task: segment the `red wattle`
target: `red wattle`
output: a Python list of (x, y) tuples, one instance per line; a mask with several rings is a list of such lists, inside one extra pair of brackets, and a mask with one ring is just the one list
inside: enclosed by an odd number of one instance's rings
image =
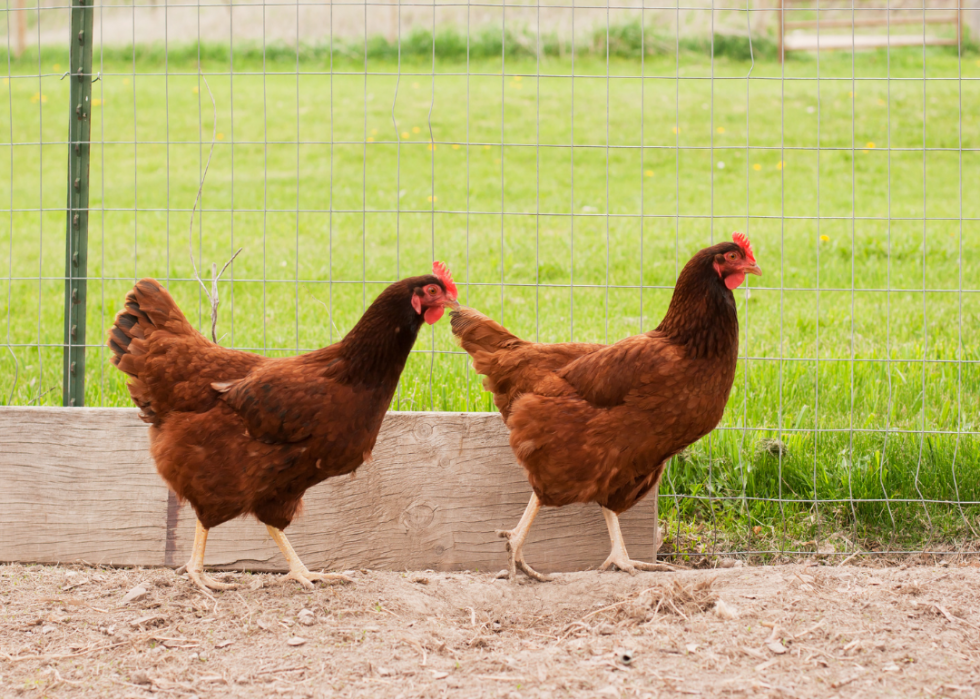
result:
[(745, 275), (743, 272), (738, 272), (731, 274), (724, 279), (725, 284), (728, 289), (733, 290), (737, 288), (744, 281)]
[(424, 318), (425, 322), (431, 325), (436, 323), (444, 314), (444, 307), (440, 306), (434, 306), (427, 309), (424, 314)]

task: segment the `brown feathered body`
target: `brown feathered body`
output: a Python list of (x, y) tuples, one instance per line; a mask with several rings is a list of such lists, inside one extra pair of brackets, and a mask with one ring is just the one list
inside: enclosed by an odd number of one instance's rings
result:
[(583, 343), (543, 344), (523, 341), (492, 320), (468, 308), (452, 315), (452, 330), (473, 360), (509, 429), (511, 446), (541, 503), (552, 507), (593, 501), (619, 514), (633, 506), (658, 482), (667, 460), (712, 430), (720, 421), (734, 380), (738, 342), (738, 326), (735, 299), (712, 266), (715, 257), (740, 248), (733, 243), (723, 243), (701, 251), (682, 270), (665, 318), (655, 330), (610, 345)]
[(205, 529), (250, 513), (264, 523), (283, 530), (294, 518), (305, 490), (329, 477), (353, 472), (369, 456), (423, 319), (411, 306), (412, 292), (425, 284), (443, 284), (433, 275), (399, 281), (385, 289), (343, 341), (313, 352), (281, 359), (221, 347), (202, 336), (187, 320), (167, 291), (155, 279), (141, 279), (127, 296), (125, 309), (118, 314), (108, 340), (116, 366), (130, 376), (128, 387), (144, 421), (150, 423), (151, 452), (161, 476), (181, 499), (190, 502)]

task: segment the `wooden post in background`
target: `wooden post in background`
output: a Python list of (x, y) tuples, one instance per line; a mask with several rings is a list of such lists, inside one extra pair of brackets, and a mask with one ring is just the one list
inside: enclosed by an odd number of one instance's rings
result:
[(25, 0), (17, 0), (16, 7), (16, 32), (15, 55), (18, 59), (22, 55), (25, 49), (26, 21), (26, 15)]
[(784, 0), (778, 0), (778, 5), (777, 20), (778, 24), (777, 29), (777, 50), (780, 63), (784, 62), (784, 33), (785, 29), (784, 24), (784, 12), (783, 10)]

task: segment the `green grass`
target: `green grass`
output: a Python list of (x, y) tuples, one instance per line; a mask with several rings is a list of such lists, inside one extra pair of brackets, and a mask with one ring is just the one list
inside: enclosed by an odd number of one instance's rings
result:
[[(734, 47), (712, 64), (700, 45), (683, 46), (679, 57), (649, 50), (643, 66), (611, 43), (608, 68), (601, 45), (577, 54), (573, 71), (568, 53), (509, 53), (505, 63), (489, 49), (436, 62), (434, 78), (421, 50), (404, 52), (401, 69), (381, 42), (370, 49), (367, 71), (352, 49), (287, 51), (236, 50), (234, 65), (220, 48), (204, 47), (202, 66), (217, 102), (219, 135), (192, 241), (206, 265), (223, 262), (241, 245), (233, 282), (222, 283), (220, 341), (281, 356), (341, 338), (387, 281), (426, 271), (434, 257), (449, 262), (466, 304), (483, 309), (521, 335), (546, 341), (613, 341), (655, 327), (665, 309), (678, 268), (698, 249), (739, 229), (750, 235), (766, 276), (738, 294), (743, 356), (722, 427), (671, 465), (664, 492), (700, 496), (664, 503), (677, 546), (813, 547), (833, 531), (869, 548), (957, 544), (972, 535), (956, 505), (889, 502), (849, 503), (847, 499), (980, 501), (980, 442), (975, 435), (980, 397), (980, 197), (980, 120), (980, 61), (943, 50), (878, 53), (795, 57), (784, 64), (758, 59), (753, 70)], [(188, 221), (212, 130), (210, 99), (195, 70), (195, 50), (162, 51), (105, 54), (94, 93), (88, 342), (97, 346), (135, 277), (164, 279), (192, 320), (204, 328), (208, 315), (188, 260)], [(0, 94), (10, 105), (0, 126), (0, 206), (7, 210), (0, 232), (0, 339), (0, 404), (60, 404), (67, 96), (64, 55), (49, 51), (15, 61)], [(490, 410), (491, 403), (442, 323), (422, 334), (399, 389), (396, 409)], [(89, 405), (128, 406), (123, 378), (96, 346), (87, 353), (87, 401)], [(789, 450), (779, 458), (757, 448), (760, 440), (779, 437)], [(975, 527), (980, 508), (964, 506), (963, 512)]]

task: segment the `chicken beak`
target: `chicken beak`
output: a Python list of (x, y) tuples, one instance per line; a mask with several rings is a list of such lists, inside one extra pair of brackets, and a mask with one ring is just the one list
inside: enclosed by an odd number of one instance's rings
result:
[(460, 311), (461, 306), (457, 299), (447, 297), (447, 305), (451, 307), (455, 311)]
[(758, 264), (753, 263), (751, 266), (747, 266), (743, 268), (743, 272), (762, 277), (762, 271)]

